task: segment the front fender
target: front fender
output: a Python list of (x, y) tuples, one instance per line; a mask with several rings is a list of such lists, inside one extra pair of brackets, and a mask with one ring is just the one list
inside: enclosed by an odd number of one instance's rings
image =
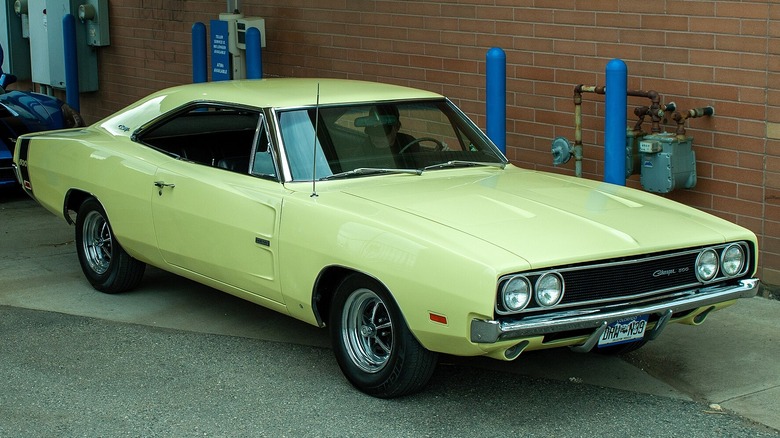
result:
[(430, 350), (458, 354), (484, 354), (482, 350), (469, 341), (469, 323), (475, 316), (492, 318), (498, 277), (507, 270), (524, 268), (522, 260), (500, 248), (436, 223), (381, 205), (339, 193), (331, 192), (314, 197), (301, 193), (291, 195), (283, 202), (279, 246), (282, 293), (291, 315), (313, 324), (319, 323), (312, 302), (315, 285), (325, 268), (338, 265), (342, 270), (360, 272), (376, 279), (388, 289), (396, 301), (409, 327), (421, 344)]

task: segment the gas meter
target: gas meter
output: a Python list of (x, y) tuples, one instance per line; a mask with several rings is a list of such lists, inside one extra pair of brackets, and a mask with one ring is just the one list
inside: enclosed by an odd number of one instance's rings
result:
[(672, 133), (657, 133), (644, 136), (638, 143), (638, 152), (640, 156), (640, 163), (641, 171), (640, 182), (645, 190), (657, 193), (668, 193), (677, 188), (691, 188), (695, 186), (697, 178), (695, 153), (692, 149), (692, 137), (685, 136)]

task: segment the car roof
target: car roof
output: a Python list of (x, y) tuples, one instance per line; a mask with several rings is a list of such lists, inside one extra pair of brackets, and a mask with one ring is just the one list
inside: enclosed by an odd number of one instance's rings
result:
[(401, 86), (381, 83), (352, 80), (336, 79), (298, 78), (273, 78), (269, 79), (225, 81), (185, 85), (161, 91), (155, 95), (167, 95), (172, 99), (184, 103), (196, 96), (201, 100), (226, 101), (259, 107), (292, 107), (316, 105), (319, 86), (319, 104), (350, 103), (380, 100), (412, 99), (441, 97), (433, 93)]
[(221, 81), (177, 86), (156, 92), (121, 110), (96, 124), (117, 134), (121, 134), (117, 128), (126, 133), (131, 132), (145, 123), (186, 104), (199, 101), (227, 103), (260, 108), (285, 108), (321, 105), (383, 101), (427, 99), (441, 99), (441, 95), (432, 92), (396, 85), (354, 80), (322, 78), (271, 78), (265, 79)]

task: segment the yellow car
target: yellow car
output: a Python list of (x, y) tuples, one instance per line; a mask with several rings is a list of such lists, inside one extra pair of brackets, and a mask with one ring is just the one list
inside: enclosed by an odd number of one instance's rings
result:
[(267, 79), (187, 85), (160, 91), (88, 127), (19, 136), (14, 155), (16, 175), (26, 191), (43, 206), (75, 226), (78, 257), (85, 276), (96, 289), (110, 294), (138, 287), (147, 263), (330, 330), (335, 356), (348, 381), (365, 393), (386, 398), (412, 393), (424, 387), (436, 367), (437, 353), (514, 360), (524, 351), (556, 347), (611, 353), (633, 350), (659, 335), (668, 322), (700, 324), (708, 313), (756, 293), (757, 242), (753, 233), (726, 221), (651, 194), (610, 184), (513, 167), (476, 125), (444, 96), (394, 85), (330, 79)]

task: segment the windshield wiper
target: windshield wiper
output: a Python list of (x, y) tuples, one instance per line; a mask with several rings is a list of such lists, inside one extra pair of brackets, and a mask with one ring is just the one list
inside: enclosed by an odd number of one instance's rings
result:
[(504, 169), (507, 163), (499, 162), (501, 163), (491, 162), (468, 161), (460, 160), (452, 160), (445, 162), (427, 166), (420, 170), (420, 173), (427, 170), (445, 168), (464, 167), (481, 166), (496, 167)]
[(319, 178), (319, 181), (322, 181), (334, 179), (346, 178), (354, 176), (398, 173), (413, 174), (418, 175), (422, 173), (422, 170), (414, 169), (404, 169), (382, 168), (358, 168), (351, 170), (342, 172)]

